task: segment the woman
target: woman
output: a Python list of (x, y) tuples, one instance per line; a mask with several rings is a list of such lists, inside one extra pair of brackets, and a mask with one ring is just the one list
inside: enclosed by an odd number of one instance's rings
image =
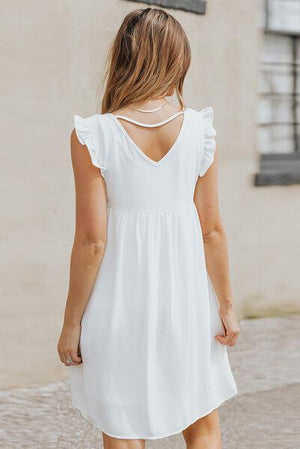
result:
[[(102, 433), (105, 448), (143, 448), (147, 439), (155, 439), (182, 432), (188, 448), (215, 449), (222, 447), (218, 418), (218, 406), (238, 392), (227, 357), (227, 347), (236, 344), (239, 328), (233, 306), (229, 275), (226, 240), (218, 208), (217, 163), (212, 107), (199, 110), (185, 107), (182, 95), (184, 79), (190, 64), (190, 47), (185, 33), (174, 17), (159, 9), (146, 8), (133, 11), (125, 17), (111, 48), (106, 75), (106, 88), (102, 103), (102, 112), (86, 118), (75, 115), (75, 127), (71, 135), (71, 151), (76, 191), (76, 229), (70, 269), (70, 282), (63, 327), (58, 346), (60, 359), (69, 369), (73, 406)], [(179, 101), (180, 109), (167, 100), (175, 92)]]

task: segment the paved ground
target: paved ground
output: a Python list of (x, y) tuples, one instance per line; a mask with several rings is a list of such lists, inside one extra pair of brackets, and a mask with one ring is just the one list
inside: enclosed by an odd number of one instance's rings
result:
[[(233, 370), (240, 394), (226, 403), (220, 409), (224, 445), (224, 449), (300, 449), (300, 355), (299, 351), (300, 317), (285, 317), (242, 321), (240, 342), (236, 347), (230, 349), (230, 356)], [(95, 430), (81, 417), (80, 413), (71, 407), (68, 382), (58, 382), (54, 384), (12, 390), (0, 393), (0, 449), (97, 449), (101, 447), (99, 431)], [(148, 442), (147, 449), (178, 449), (184, 448), (183, 440), (180, 434), (169, 438)]]

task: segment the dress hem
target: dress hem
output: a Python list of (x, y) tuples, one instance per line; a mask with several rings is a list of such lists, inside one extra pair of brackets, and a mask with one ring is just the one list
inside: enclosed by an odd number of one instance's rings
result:
[(113, 438), (122, 439), (136, 439), (153, 440), (165, 438), (173, 436), (180, 433), (188, 427), (197, 421), (197, 420), (206, 416), (216, 409), (220, 407), (223, 403), (230, 399), (234, 397), (238, 394), (238, 390), (234, 389), (232, 392), (227, 395), (225, 395), (222, 399), (218, 401), (204, 412), (200, 412), (200, 414), (195, 418), (191, 418), (188, 423), (181, 427), (180, 429), (167, 434), (156, 436), (134, 436), (114, 435), (105, 431), (104, 429), (97, 424), (95, 422), (92, 418), (87, 415), (83, 413), (79, 406), (78, 407), (72, 399), (72, 406), (80, 412), (81, 416), (94, 426), (98, 430)]

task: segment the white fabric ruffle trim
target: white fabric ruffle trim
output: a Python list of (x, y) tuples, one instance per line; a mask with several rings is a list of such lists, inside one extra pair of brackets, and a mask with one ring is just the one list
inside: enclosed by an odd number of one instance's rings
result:
[(204, 131), (203, 144), (204, 148), (199, 171), (199, 176), (203, 176), (206, 172), (212, 163), (213, 162), (216, 148), (216, 142), (214, 137), (216, 136), (216, 132), (213, 126), (214, 112), (212, 107), (206, 107), (200, 111), (203, 123), (203, 133)]
[(74, 114), (74, 120), (75, 130), (79, 141), (82, 145), (86, 145), (88, 149), (90, 156), (93, 165), (103, 170), (105, 169), (103, 161), (100, 160), (99, 153), (93, 139), (93, 135), (90, 129), (88, 118), (84, 118), (78, 115)]

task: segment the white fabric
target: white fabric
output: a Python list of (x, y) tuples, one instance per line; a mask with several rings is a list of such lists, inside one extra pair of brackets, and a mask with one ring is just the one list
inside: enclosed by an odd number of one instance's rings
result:
[(215, 335), (223, 330), (218, 311), (217, 299), (206, 270), (200, 221), (193, 199), (195, 185), (199, 175), (203, 176), (213, 160), (215, 147), (212, 107), (208, 107), (200, 111), (189, 108), (185, 110), (181, 131), (176, 141), (165, 157), (157, 163), (145, 155), (129, 136), (114, 114), (96, 114), (86, 118), (74, 115), (77, 136), (81, 143), (86, 145), (94, 165), (100, 168), (107, 186), (107, 243), (100, 270), (83, 316), (80, 346), (83, 361), (81, 365), (68, 367), (73, 406), (99, 429), (116, 438), (135, 438), (156, 439), (178, 433), (237, 393), (237, 388), (231, 371), (226, 348), (215, 339)]
[(157, 122), (152, 124), (148, 124), (138, 121), (127, 116), (121, 115), (120, 114), (116, 115), (116, 117), (121, 118), (132, 123), (143, 126), (144, 127), (149, 127), (149, 128), (153, 127), (157, 127), (167, 123), (175, 118), (180, 115), (184, 113), (184, 110), (182, 110), (170, 116), (164, 120), (160, 122)]

